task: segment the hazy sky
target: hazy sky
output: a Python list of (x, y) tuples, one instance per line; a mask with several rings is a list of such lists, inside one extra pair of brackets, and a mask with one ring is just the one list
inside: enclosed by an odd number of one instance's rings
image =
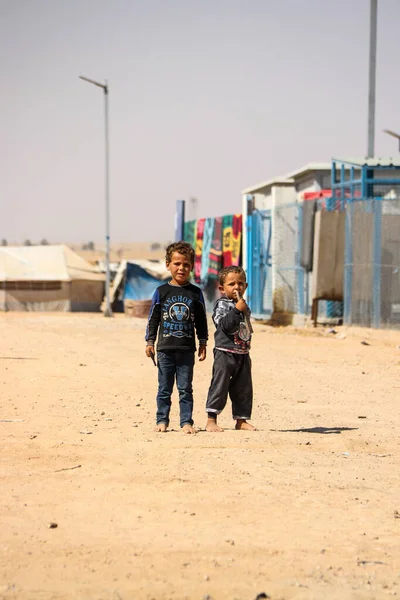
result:
[[(110, 142), (111, 242), (165, 241), (173, 237), (175, 201), (197, 197), (197, 217), (219, 215), (241, 211), (241, 189), (263, 180), (289, 172), (308, 162), (329, 161), (332, 156), (365, 156), (367, 145), (367, 120), (369, 0), (0, 0), (1, 109), (0, 114), (0, 238), (21, 243), (25, 240), (59, 242), (104, 241), (104, 99), (102, 90), (77, 79), (80, 74), (102, 81), (108, 79), (110, 90)], [(381, 132), (384, 127), (400, 130), (399, 24), (400, 0), (379, 0), (377, 83), (376, 156), (397, 156), (397, 142)]]

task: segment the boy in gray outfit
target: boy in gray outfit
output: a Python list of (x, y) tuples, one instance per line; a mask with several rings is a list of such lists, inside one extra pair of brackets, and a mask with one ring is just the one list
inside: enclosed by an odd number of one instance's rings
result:
[(213, 313), (213, 321), (216, 327), (215, 336), (214, 359), (212, 377), (206, 404), (207, 420), (206, 431), (213, 432), (220, 432), (224, 431), (217, 423), (217, 417), (225, 407), (229, 393), (232, 403), (232, 412), (233, 418), (236, 422), (235, 429), (255, 431), (255, 427), (247, 422), (251, 417), (253, 395), (251, 369), (251, 360), (249, 355), (252, 329), (250, 322), (250, 310), (242, 297), (247, 287), (245, 271), (240, 267), (232, 266), (222, 269), (219, 275), (219, 289), (223, 295), (216, 302)]

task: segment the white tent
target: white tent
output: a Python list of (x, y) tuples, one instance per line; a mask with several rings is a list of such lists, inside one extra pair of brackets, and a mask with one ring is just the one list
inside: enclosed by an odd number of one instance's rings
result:
[(42, 246), (4, 247), (0, 248), (0, 310), (27, 311), (98, 311), (104, 292), (104, 275), (98, 272), (94, 267), (65, 245), (47, 245)]

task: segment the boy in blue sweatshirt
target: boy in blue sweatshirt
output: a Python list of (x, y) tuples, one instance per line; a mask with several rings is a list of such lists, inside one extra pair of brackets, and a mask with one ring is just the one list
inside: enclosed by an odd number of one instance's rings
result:
[(188, 282), (194, 263), (195, 252), (190, 244), (182, 241), (169, 245), (166, 250), (166, 265), (171, 274), (171, 280), (159, 286), (154, 293), (149, 315), (146, 333), (146, 356), (154, 360), (155, 344), (158, 335), (157, 349), (158, 385), (156, 423), (156, 431), (166, 432), (168, 428), (172, 394), (175, 378), (179, 394), (180, 416), (180, 425), (184, 433), (195, 434), (192, 417), (193, 407), (193, 392), (192, 385), (196, 346), (195, 334), (199, 342), (198, 358), (202, 362), (206, 357), (206, 347), (208, 336), (208, 330), (204, 297), (199, 287)]

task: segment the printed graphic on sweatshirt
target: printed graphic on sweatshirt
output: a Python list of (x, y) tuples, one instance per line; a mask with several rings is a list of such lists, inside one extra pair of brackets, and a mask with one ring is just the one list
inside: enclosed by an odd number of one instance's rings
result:
[(162, 306), (163, 329), (162, 333), (163, 337), (192, 338), (194, 333), (194, 316), (191, 311), (192, 299), (182, 295), (175, 296), (170, 296)]
[(215, 338), (215, 347), (226, 351), (241, 354), (245, 354), (249, 352), (252, 332), (247, 324), (243, 314), (236, 310), (234, 301), (222, 296), (216, 303), (213, 313), (213, 320), (216, 327)]
[(249, 341), (251, 337), (251, 334), (245, 322), (240, 322), (239, 329), (237, 333), (239, 339), (245, 342)]
[(240, 322), (239, 328), (233, 335), (234, 344), (244, 351), (248, 351), (249, 343), (250, 337), (251, 339), (251, 334), (245, 322)]

